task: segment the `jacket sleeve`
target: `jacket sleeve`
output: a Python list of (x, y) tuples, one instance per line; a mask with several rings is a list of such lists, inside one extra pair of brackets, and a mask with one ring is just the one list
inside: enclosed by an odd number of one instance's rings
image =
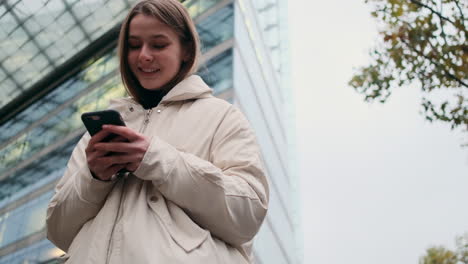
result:
[(96, 216), (104, 203), (107, 196), (115, 182), (107, 182), (99, 181), (93, 178), (87, 164), (85, 150), (90, 137), (86, 133), (81, 139), (75, 148), (68, 163), (65, 173), (56, 186), (54, 195), (48, 205), (46, 218), (47, 234), (48, 239), (61, 249), (67, 251), (74, 238), (85, 223), (92, 218)]
[(210, 162), (191, 154), (179, 151), (169, 144), (158, 138), (154, 138), (140, 166), (134, 173), (137, 177), (146, 180), (152, 180), (164, 196), (184, 209), (196, 223), (210, 231), (213, 235), (234, 246), (239, 246), (251, 240), (258, 231), (267, 211), (269, 190), (267, 180), (264, 172), (258, 147), (253, 133), (248, 122), (240, 111), (231, 106), (215, 133), (210, 150)]

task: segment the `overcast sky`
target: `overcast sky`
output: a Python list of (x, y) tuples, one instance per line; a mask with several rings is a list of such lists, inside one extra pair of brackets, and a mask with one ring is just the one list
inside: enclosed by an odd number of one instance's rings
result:
[(453, 249), (455, 236), (468, 232), (468, 149), (459, 146), (468, 140), (462, 133), (451, 131), (447, 125), (427, 123), (419, 113), (421, 93), (412, 87), (402, 87), (394, 91), (389, 101), (385, 105), (364, 103), (361, 96), (347, 85), (355, 67), (366, 64), (369, 60), (367, 53), (377, 36), (377, 29), (364, 0), (347, 1), (343, 0), (290, 0), (292, 74), (295, 97), (298, 171), (301, 179), (302, 226), (304, 238), (304, 263), (323, 264), (417, 264), (419, 258), (430, 245), (444, 245)]

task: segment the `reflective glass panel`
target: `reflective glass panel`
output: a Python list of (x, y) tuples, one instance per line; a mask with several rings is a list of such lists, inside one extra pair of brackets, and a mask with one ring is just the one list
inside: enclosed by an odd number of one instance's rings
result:
[(80, 137), (77, 137), (70, 140), (63, 145), (38, 159), (23, 168), (16, 171), (10, 176), (0, 181), (0, 208), (12, 201), (13, 201), (33, 190), (52, 182), (62, 176), (63, 171), (74, 147), (78, 141)]
[(211, 16), (204, 19), (197, 24), (197, 30), (200, 36), (201, 41), (202, 45), (202, 51), (207, 51), (214, 47), (231, 38), (232, 38), (234, 29), (233, 21), (234, 19), (233, 12), (234, 12), (232, 3), (223, 8), (219, 10)]
[(60, 263), (58, 262), (50, 262), (55, 260), (64, 253), (64, 252), (56, 248), (51, 242), (45, 239), (19, 250), (11, 254), (4, 256), (0, 258), (0, 264), (15, 264), (38, 263)]
[(233, 72), (232, 49), (229, 49), (224, 52), (220, 54), (209, 60), (206, 64), (202, 66), (200, 72), (198, 73), (209, 86), (213, 89), (215, 94), (220, 93), (228, 89), (233, 87), (233, 80), (232, 74)]
[(6, 213), (1, 216), (0, 229), (0, 248), (40, 231), (45, 228), (46, 211), (49, 201), (52, 197), (54, 191), (50, 191), (16, 208), (12, 211)]
[[(117, 96), (119, 97), (124, 95), (125, 91), (122, 86), (118, 75), (114, 75), (114, 77), (104, 83), (96, 89), (91, 91), (60, 112), (52, 116), (46, 121), (38, 125), (28, 133), (24, 134), (9, 145), (0, 150), (0, 174), (5, 173), (18, 164), (32, 157), (43, 149), (59, 142), (70, 134), (83, 126), (80, 117), (80, 113), (98, 109), (99, 107), (103, 108), (107, 105), (110, 98)], [(57, 104), (53, 101), (50, 102)]]
[(183, 2), (183, 4), (187, 9), (191, 17), (194, 18), (198, 17), (200, 15), (215, 5), (217, 3), (222, 1), (220, 0), (188, 0)]
[(33, 104), (0, 127), (5, 132), (0, 134), (0, 142), (6, 142), (8, 139), (17, 135), (24, 129), (47, 115), (68, 100), (82, 92), (88, 88), (94, 83), (104, 76), (116, 70), (118, 65), (115, 51), (108, 52), (108, 54), (97, 60), (79, 73), (61, 85), (43, 98)]
[[(86, 46), (106, 32), (113, 26), (122, 21), (128, 9), (134, 4), (137, 0), (119, 1), (111, 1), (91, 0), (75, 1), (53, 0), (46, 1), (28, 0), (3, 1), (0, 11), (9, 10), (0, 16), (0, 57), (3, 67), (7, 74), (11, 88), (6, 88), (1, 84), (0, 89), (8, 91), (0, 102), (0, 108), (19, 95), (21, 91), (26, 90)], [(29, 62), (36, 57), (37, 52), (41, 54), (41, 58), (49, 58), (45, 60), (37, 59), (36, 64), (42, 64), (37, 67), (28, 67)], [(29, 45), (25, 50), (20, 50), (24, 45)], [(53, 51), (49, 47), (55, 43)]]

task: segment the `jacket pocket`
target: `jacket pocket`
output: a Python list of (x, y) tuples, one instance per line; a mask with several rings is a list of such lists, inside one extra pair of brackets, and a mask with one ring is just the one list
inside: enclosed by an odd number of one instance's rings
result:
[(161, 219), (173, 240), (188, 253), (199, 247), (207, 239), (210, 234), (208, 231), (198, 226), (180, 207), (173, 203), (161, 197), (157, 203), (149, 201), (149, 204), (155, 213)]

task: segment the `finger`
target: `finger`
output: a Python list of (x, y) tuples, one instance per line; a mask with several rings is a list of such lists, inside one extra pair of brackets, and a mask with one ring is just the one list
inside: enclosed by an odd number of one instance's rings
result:
[(107, 161), (102, 161), (101, 159), (103, 158), (89, 158), (88, 161), (88, 167), (89, 167), (91, 171), (95, 172), (97, 174), (101, 174), (107, 170), (107, 169), (115, 164), (112, 163)]
[(95, 159), (98, 158), (106, 156), (110, 154), (109, 152), (100, 150), (97, 150), (93, 151), (90, 155), (90, 157)]
[(93, 136), (91, 138), (88, 144), (88, 146), (90, 145), (92, 146), (97, 143), (102, 141), (102, 140), (108, 136), (109, 136), (110, 132), (107, 131), (103, 129), (101, 130)]
[(134, 162), (132, 163), (128, 163), (125, 167), (128, 171), (132, 172), (136, 171), (139, 165), (139, 163)]
[(88, 167), (93, 171), (99, 174), (106, 170), (110, 167), (114, 165), (116, 165), (111, 161), (113, 160), (105, 159), (105, 158), (111, 156), (109, 152), (103, 151), (95, 151), (88, 154), (87, 155), (87, 159)]
[(104, 125), (103, 128), (103, 130), (109, 132), (109, 133), (113, 133), (121, 136), (125, 138), (129, 141), (134, 141), (140, 138), (140, 135), (131, 129), (125, 126), (108, 125)]
[(94, 146), (97, 150), (109, 152), (130, 153), (137, 153), (144, 152), (147, 150), (143, 148), (141, 144), (130, 143), (126, 142), (114, 142), (112, 143), (98, 143)]
[(121, 136), (116, 135), (116, 136), (112, 138), (109, 142), (127, 142), (129, 141), (125, 138)]
[(106, 167), (109, 167), (118, 164), (123, 164), (141, 161), (141, 157), (138, 155), (109, 155), (111, 156), (107, 156), (96, 159), (97, 163), (101, 164)]
[(104, 150), (100, 150), (95, 148), (95, 146), (88, 146), (86, 150), (85, 151), (87, 157), (93, 159), (99, 157), (108, 155), (108, 152)]
[(114, 165), (99, 173), (94, 172), (94, 176), (101, 180), (105, 180), (106, 181), (111, 179), (112, 177), (112, 176), (125, 167), (124, 165)]

